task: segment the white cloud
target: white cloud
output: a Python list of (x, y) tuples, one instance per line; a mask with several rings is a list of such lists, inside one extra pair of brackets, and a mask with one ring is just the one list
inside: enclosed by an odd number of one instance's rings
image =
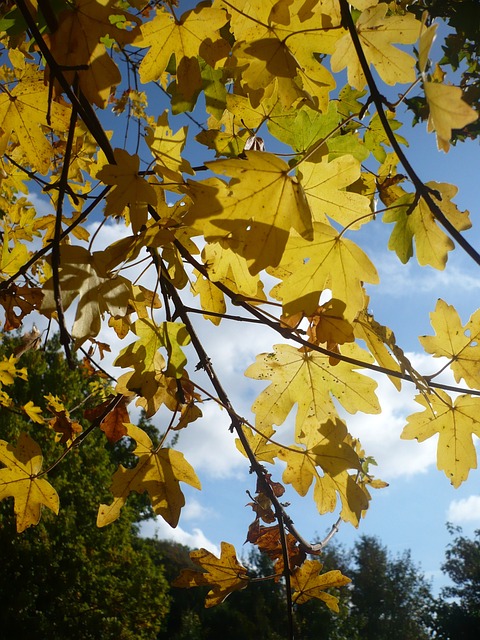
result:
[(208, 539), (200, 528), (194, 527), (191, 532), (188, 531), (179, 526), (175, 528), (170, 527), (162, 518), (156, 518), (155, 520), (151, 520), (143, 523), (141, 527), (141, 536), (146, 537), (170, 540), (189, 547), (193, 549), (205, 548), (213, 553), (218, 557), (220, 556), (220, 549), (218, 545)]
[(455, 524), (480, 522), (480, 495), (471, 495), (471, 496), (450, 502), (447, 512), (447, 520)]

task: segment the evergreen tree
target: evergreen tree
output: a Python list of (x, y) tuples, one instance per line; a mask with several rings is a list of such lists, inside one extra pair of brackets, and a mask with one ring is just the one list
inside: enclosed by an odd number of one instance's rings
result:
[(480, 529), (476, 530), (473, 539), (469, 539), (462, 534), (462, 528), (447, 525), (450, 533), (454, 538), (446, 550), (446, 559), (441, 568), (448, 576), (454, 585), (443, 588), (441, 597), (437, 605), (436, 626), (437, 637), (442, 640), (476, 640), (480, 634)]
[[(88, 435), (82, 446), (69, 452), (66, 463), (57, 464), (47, 475), (60, 496), (61, 509), (58, 516), (45, 509), (38, 526), (17, 535), (11, 499), (0, 502), (0, 627), (2, 640), (26, 640), (44, 638), (53, 640), (154, 640), (169, 609), (168, 586), (161, 567), (150, 559), (147, 543), (138, 537), (136, 523), (144, 513), (142, 501), (133, 502), (114, 525), (103, 530), (94, 526), (98, 505), (107, 498), (115, 458), (128, 456), (128, 451), (106, 446), (107, 441), (98, 428)], [(81, 413), (90, 405), (91, 392), (105, 385), (97, 376), (90, 376), (82, 365), (71, 371), (58, 347), (58, 340), (50, 340), (43, 349), (26, 351), (21, 357), (20, 364), (28, 368), (28, 380), (19, 379), (8, 389), (18, 407), (32, 398), (37, 406), (45, 408), (45, 394), (52, 389), (72, 412), (72, 418), (87, 427)], [(44, 457), (44, 469), (57, 459), (65, 447), (57, 442), (53, 431), (47, 424), (36, 424), (2, 407), (0, 414), (0, 438), (15, 443), (22, 431), (30, 434), (41, 446)], [(0, 348), (0, 357), (11, 354), (16, 344), (15, 340), (5, 340)]]
[(422, 640), (430, 637), (430, 613), (433, 603), (430, 586), (413, 562), (409, 550), (393, 559), (385, 548), (375, 537), (362, 535), (354, 547), (354, 566), (348, 574), (352, 579), (352, 608), (351, 612), (360, 639), (371, 640)]

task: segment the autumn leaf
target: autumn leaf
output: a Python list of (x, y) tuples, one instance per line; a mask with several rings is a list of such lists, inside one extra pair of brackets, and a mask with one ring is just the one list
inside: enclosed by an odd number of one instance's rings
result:
[(43, 424), (44, 420), (42, 417), (42, 409), (39, 407), (34, 405), (33, 401), (29, 401), (23, 406), (23, 410), (32, 421), (38, 424)]
[(401, 439), (415, 439), (422, 442), (438, 433), (437, 458), (437, 469), (444, 471), (453, 486), (457, 488), (461, 483), (467, 480), (470, 469), (477, 469), (477, 457), (472, 435), (480, 436), (480, 426), (478, 419), (480, 408), (480, 398), (466, 395), (459, 395), (454, 401), (443, 391), (438, 389), (433, 393), (416, 395), (415, 400), (424, 407), (424, 411), (410, 415), (407, 419), (407, 425), (401, 433)]
[[(384, 213), (383, 220), (387, 223), (395, 223), (388, 245), (389, 249), (394, 250), (402, 262), (406, 263), (413, 255), (413, 239), (415, 244), (417, 259), (420, 265), (429, 265), (440, 270), (444, 270), (448, 256), (448, 252), (455, 248), (453, 242), (440, 227), (429, 207), (421, 197), (416, 203), (414, 194), (405, 194), (393, 202), (392, 207)], [(431, 197), (455, 228), (460, 231), (471, 227), (468, 211), (461, 212), (452, 201), (458, 190), (455, 186), (445, 183), (427, 182), (426, 186), (431, 189)]]
[(40, 448), (36, 442), (27, 433), (21, 433), (16, 447), (0, 439), (0, 461), (7, 467), (0, 470), (0, 500), (10, 497), (14, 497), (14, 511), (16, 516), (17, 530), (20, 533), (30, 526), (38, 524), (41, 514), (41, 508), (43, 504), (57, 514), (59, 509), (59, 498), (57, 493), (47, 480), (39, 476), (43, 460)]
[(157, 197), (154, 187), (143, 178), (138, 175), (140, 159), (137, 155), (131, 155), (123, 149), (114, 149), (115, 164), (105, 165), (95, 176), (108, 185), (114, 186), (106, 196), (105, 215), (121, 216), (125, 207), (129, 208), (129, 215), (132, 225), (133, 234), (138, 233), (147, 221), (148, 213), (148, 205), (156, 205)]
[(49, 100), (48, 88), (43, 79), (43, 74), (36, 74), (32, 73), (20, 81), (11, 91), (4, 91), (0, 93), (0, 155), (4, 154), (9, 141), (15, 135), (29, 166), (45, 175), (49, 170), (52, 162), (53, 150), (50, 142), (43, 132), (42, 127), (49, 126), (47, 122), (47, 112), (50, 112), (52, 127), (57, 131), (63, 131), (68, 130), (70, 117), (70, 107), (54, 101)]
[(319, 303), (320, 294), (326, 289), (330, 289), (333, 296), (345, 303), (344, 318), (349, 321), (353, 320), (359, 310), (364, 308), (365, 304), (364, 282), (375, 284), (379, 281), (377, 271), (368, 257), (358, 245), (335, 230), (332, 226), (322, 223), (314, 223), (314, 241), (306, 242), (297, 234), (292, 232), (283, 256), (282, 265), (286, 270), (283, 282), (276, 286), (271, 293), (275, 298), (282, 300), (285, 315), (293, 315), (298, 312), (304, 312), (307, 316), (313, 314)]
[[(141, 30), (141, 36), (137, 38), (134, 44), (139, 47), (150, 47), (142, 61), (139, 70), (142, 83), (158, 80), (164, 72), (171, 57), (174, 53), (178, 69), (183, 59), (196, 58), (200, 55), (213, 69), (217, 61), (225, 57), (229, 49), (227, 44), (220, 35), (219, 29), (227, 22), (227, 16), (224, 11), (202, 4), (186, 12), (179, 19), (170, 11), (163, 7), (158, 9), (154, 18), (143, 24)], [(182, 87), (185, 79), (180, 76), (176, 78)]]
[[(410, 12), (403, 16), (385, 16), (389, 7), (387, 3), (379, 3), (378, 5), (365, 9), (358, 18), (355, 25), (367, 62), (374, 67), (384, 82), (390, 85), (415, 81), (415, 60), (412, 56), (398, 48), (394, 47), (392, 43), (411, 44), (416, 41), (420, 33), (421, 24)], [(349, 32), (338, 41), (334, 54), (330, 57), (332, 70), (336, 73), (347, 67), (349, 84), (359, 91), (366, 85), (366, 80)]]
[(0, 304), (3, 306), (5, 314), (4, 319), (4, 331), (8, 331), (20, 327), (25, 316), (39, 308), (43, 296), (40, 287), (33, 287), (26, 285), (17, 286), (19, 285), (12, 284), (8, 289), (4, 289), (0, 291)]
[[(89, 101), (101, 108), (105, 108), (113, 87), (121, 82), (121, 74), (116, 64), (107, 52), (104, 39), (108, 36), (115, 39), (119, 44), (124, 45), (132, 41), (136, 34), (136, 29), (119, 28), (120, 23), (125, 27), (129, 23), (134, 25), (140, 21), (133, 15), (122, 10), (115, 4), (115, 0), (75, 0), (75, 3), (67, 4), (67, 10), (58, 11), (58, 27), (46, 37), (50, 50), (58, 65), (63, 66), (62, 70), (69, 82), (73, 82), (76, 75), (80, 88)], [(52, 82), (54, 73), (49, 69)], [(113, 14), (117, 17), (116, 21), (112, 20)]]
[(28, 373), (26, 367), (18, 368), (17, 367), (18, 358), (13, 355), (8, 356), (10, 357), (3, 356), (3, 358), (0, 362), (0, 385), (8, 385), (12, 384), (17, 377), (27, 381), (28, 377)]
[[(100, 424), (100, 428), (105, 434), (110, 443), (114, 443), (120, 440), (123, 436), (127, 435), (127, 428), (125, 425), (130, 423), (127, 405), (127, 399), (124, 397), (121, 398), (102, 420)], [(114, 396), (112, 395), (105, 401), (93, 408), (84, 411), (84, 417), (91, 422), (101, 417), (112, 403)]]
[(1, 272), (9, 276), (15, 275), (27, 261), (29, 258), (29, 252), (27, 246), (20, 242), (15, 242), (11, 248), (9, 245), (9, 239), (8, 232), (4, 233), (1, 255), (0, 258), (0, 272)]
[(200, 567), (202, 571), (198, 570), (184, 569), (174, 581), (171, 586), (187, 588), (198, 586), (206, 586), (210, 587), (206, 597), (205, 606), (208, 608), (222, 603), (232, 592), (246, 588), (249, 582), (247, 574), (247, 569), (238, 562), (233, 545), (222, 541), (220, 558), (203, 548), (189, 553), (192, 561)]
[(458, 87), (432, 82), (424, 82), (425, 94), (429, 109), (429, 115), (427, 127), (429, 132), (436, 131), (438, 148), (446, 152), (449, 150), (452, 133), (452, 129), (461, 129), (478, 119), (478, 113), (466, 102), (462, 99), (463, 93), (462, 89)]
[[(269, 386), (263, 390), (253, 404), (252, 409), (256, 416), (256, 428), (263, 432), (273, 425), (282, 425), (293, 407), (297, 404), (296, 429), (296, 438), (301, 439), (311, 429), (317, 432), (319, 423), (336, 416), (337, 412), (332, 399), (333, 395), (350, 414), (361, 410), (367, 413), (379, 413), (380, 409), (375, 393), (376, 382), (360, 373), (355, 371), (356, 367), (345, 362), (340, 362), (334, 366), (330, 365), (328, 356), (303, 348), (298, 349), (290, 345), (275, 345), (273, 353), (260, 354), (252, 365), (246, 370), (245, 376), (259, 380), (270, 380)], [(356, 345), (344, 345), (342, 351), (361, 360), (366, 358), (367, 354)]]
[(293, 573), (291, 579), (292, 585), (294, 592), (292, 597), (295, 604), (302, 604), (313, 598), (320, 599), (332, 610), (338, 613), (338, 598), (330, 594), (325, 593), (325, 589), (332, 588), (338, 588), (347, 584), (352, 581), (337, 570), (329, 571), (321, 575), (323, 566), (318, 560), (307, 560), (302, 566), (297, 568)]
[[(322, 423), (310, 424), (309, 430), (305, 427), (297, 440), (302, 444), (301, 448), (296, 445), (280, 449), (278, 457), (288, 464), (283, 474), (283, 481), (293, 486), (300, 496), (305, 496), (314, 482), (313, 498), (320, 514), (333, 512), (337, 505), (337, 496), (340, 497), (342, 507), (340, 513), (341, 518), (357, 526), (362, 515), (368, 507), (369, 495), (357, 480), (361, 465), (358, 455), (349, 440), (345, 424), (339, 418), (326, 420)], [(357, 471), (353, 475), (348, 472), (349, 468)]]
[(189, 162), (182, 155), (186, 143), (187, 137), (188, 127), (183, 127), (175, 133), (169, 128), (167, 110), (162, 115), (158, 117), (155, 127), (148, 128), (145, 139), (156, 161), (156, 168), (158, 172), (167, 179), (171, 181), (182, 181), (182, 173), (194, 174)]
[(480, 309), (472, 315), (467, 324), (463, 326), (458, 313), (454, 307), (439, 299), (434, 310), (430, 315), (431, 323), (435, 332), (435, 336), (421, 336), (419, 340), (426, 351), (436, 357), (444, 357), (450, 359), (450, 367), (457, 383), (463, 378), (470, 388), (480, 389), (480, 370), (478, 364), (480, 360), (480, 346), (479, 342), (480, 332)]
[[(364, 310), (359, 314), (354, 323), (354, 329), (356, 337), (362, 339), (368, 347), (370, 352), (375, 358), (376, 362), (381, 366), (387, 369), (394, 371), (401, 372), (401, 367), (390, 351), (388, 347), (395, 349), (395, 336), (391, 330), (375, 321), (372, 315)], [(399, 390), (401, 389), (401, 382), (400, 377), (388, 376), (394, 386)]]
[(201, 306), (204, 311), (209, 311), (219, 315), (213, 315), (206, 313), (202, 316), (210, 321), (217, 326), (221, 323), (221, 315), (226, 312), (226, 305), (224, 296), (218, 287), (207, 278), (204, 277), (199, 271), (195, 270), (194, 273), (196, 280), (191, 285), (191, 290), (194, 296), (199, 296)]
[(232, 176), (228, 187), (220, 181), (189, 182), (193, 205), (187, 213), (186, 222), (196, 227), (201, 226), (207, 240), (217, 240), (234, 232), (236, 242), (241, 245), (243, 255), (247, 260), (251, 272), (255, 274), (269, 265), (277, 265), (280, 261), (292, 227), (303, 237), (312, 237), (311, 213), (303, 191), (296, 178), (289, 176), (290, 168), (284, 161), (267, 152), (249, 151), (245, 153), (246, 158), (219, 160), (206, 164), (212, 171)]
[[(77, 305), (75, 319), (72, 330), (72, 336), (81, 344), (89, 337), (94, 337), (100, 332), (103, 313), (108, 313), (113, 316), (126, 315), (131, 292), (128, 280), (121, 276), (109, 274), (105, 269), (103, 258), (103, 252), (95, 252), (91, 254), (85, 247), (70, 245), (63, 245), (61, 250), (62, 254), (62, 264), (60, 270), (60, 280), (63, 306), (66, 311), (78, 295), (79, 299)], [(53, 291), (53, 278), (49, 278), (43, 285), (44, 296), (41, 308), (42, 313), (50, 315), (57, 310)]]
[(307, 161), (299, 164), (299, 178), (312, 212), (314, 222), (328, 223), (327, 216), (341, 225), (353, 229), (357, 229), (363, 224), (372, 219), (372, 215), (370, 199), (364, 196), (345, 189), (360, 178), (360, 162), (351, 155), (345, 154), (328, 162), (328, 158), (317, 153)]
[(62, 434), (59, 438), (59, 442), (68, 446), (77, 436), (83, 430), (81, 426), (78, 422), (71, 420), (68, 410), (57, 410), (49, 409), (54, 414), (54, 418), (49, 421), (49, 426), (58, 434)]
[(155, 448), (146, 432), (131, 424), (126, 424), (128, 436), (137, 442), (134, 454), (138, 459), (136, 466), (128, 469), (120, 465), (113, 476), (111, 488), (114, 498), (113, 502), (109, 505), (101, 504), (98, 511), (97, 526), (102, 527), (111, 523), (118, 518), (129, 494), (133, 491), (140, 493), (148, 492), (155, 513), (162, 516), (168, 524), (173, 527), (177, 526), (181, 510), (185, 503), (184, 496), (179, 486), (179, 482), (184, 482), (200, 490), (200, 483), (193, 469), (185, 459), (182, 453), (176, 450), (167, 448)]

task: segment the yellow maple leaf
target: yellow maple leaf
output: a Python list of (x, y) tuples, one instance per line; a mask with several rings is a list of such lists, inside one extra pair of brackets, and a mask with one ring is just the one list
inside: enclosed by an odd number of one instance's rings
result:
[(2, 361), (0, 361), (0, 385), (8, 385), (13, 384), (14, 380), (18, 377), (24, 380), (28, 379), (27, 369), (24, 367), (19, 370), (16, 366), (18, 360), (12, 353), (8, 359), (4, 355)]
[(348, 321), (352, 321), (356, 315), (365, 305), (364, 282), (375, 284), (379, 281), (377, 272), (372, 262), (359, 246), (349, 239), (338, 233), (332, 226), (321, 223), (314, 223), (314, 240), (309, 243), (292, 231), (280, 266), (285, 268), (282, 282), (273, 289), (271, 294), (277, 299), (282, 300), (284, 313), (290, 316), (302, 311), (307, 315), (313, 314), (318, 306), (320, 294), (326, 289), (331, 289), (333, 297), (345, 303), (344, 318)]
[(188, 161), (181, 155), (186, 143), (188, 127), (183, 127), (174, 134), (169, 126), (167, 110), (162, 115), (158, 117), (155, 128), (148, 128), (145, 139), (151, 150), (156, 160), (156, 168), (159, 173), (166, 178), (172, 181), (182, 181), (182, 173), (194, 173)]
[(15, 136), (30, 167), (39, 171), (45, 175), (49, 171), (54, 155), (50, 141), (41, 128), (47, 126), (47, 113), (50, 112), (52, 127), (58, 131), (65, 131), (69, 129), (70, 107), (49, 99), (48, 88), (45, 84), (42, 74), (30, 73), (10, 91), (0, 92), (0, 154), (3, 155), (11, 138)]
[[(381, 366), (391, 370), (400, 372), (402, 370), (398, 362), (394, 358), (387, 347), (395, 349), (396, 345), (395, 340), (395, 336), (391, 330), (375, 321), (372, 315), (364, 309), (357, 317), (354, 322), (354, 328), (356, 337), (364, 341), (368, 347), (370, 352), (374, 357), (377, 363)], [(390, 375), (389, 377), (391, 381), (399, 391), (401, 388), (401, 379)]]
[(23, 406), (23, 410), (32, 421), (39, 424), (43, 424), (45, 422), (41, 415), (42, 413), (42, 409), (34, 404), (33, 401), (29, 401)]
[(463, 93), (461, 88), (434, 82), (424, 82), (425, 94), (429, 109), (429, 116), (427, 126), (429, 132), (436, 131), (438, 148), (448, 153), (452, 133), (452, 129), (461, 129), (467, 125), (477, 120), (479, 116), (477, 112), (467, 103), (462, 99)]
[[(106, 312), (113, 316), (126, 315), (129, 299), (133, 296), (130, 289), (131, 283), (121, 276), (113, 275), (106, 272), (103, 262), (103, 252), (96, 252), (92, 254), (84, 247), (73, 245), (61, 245), (62, 264), (60, 270), (60, 280), (63, 306), (66, 310), (79, 295), (72, 335), (81, 344), (89, 337), (95, 337), (101, 329), (102, 314)], [(41, 308), (42, 313), (50, 315), (57, 310), (54, 295), (53, 278), (49, 278), (43, 286), (44, 297)]]
[(138, 18), (118, 7), (115, 0), (77, 0), (67, 5), (67, 9), (59, 12), (57, 29), (45, 37), (48, 45), (58, 65), (63, 67), (63, 73), (71, 84), (76, 76), (79, 82), (79, 87), (90, 102), (102, 108), (106, 107), (113, 86), (121, 82), (121, 74), (113, 60), (108, 54), (105, 44), (100, 40), (107, 36), (114, 39), (120, 44), (124, 45), (132, 41), (137, 33), (136, 29), (119, 28), (112, 19), (114, 15), (124, 28), (128, 23), (139, 22)]
[[(257, 273), (268, 266), (279, 264), (292, 227), (303, 237), (312, 237), (311, 213), (303, 191), (296, 178), (288, 175), (291, 169), (283, 160), (268, 152), (248, 151), (245, 159), (237, 158), (206, 163), (209, 169), (233, 177), (228, 186), (217, 178), (195, 183), (188, 182), (193, 203), (185, 218), (186, 223), (203, 230), (207, 240), (215, 240), (234, 234), (234, 243), (239, 245), (252, 273)], [(232, 249), (237, 249), (232, 243)]]
[(202, 255), (210, 279), (214, 282), (220, 281), (228, 286), (234, 291), (245, 296), (254, 298), (261, 297), (258, 293), (261, 283), (258, 274), (252, 275), (249, 270), (247, 262), (244, 257), (230, 248), (228, 240), (216, 242), (208, 243), (203, 250)]
[(125, 207), (129, 207), (130, 216), (133, 232), (138, 233), (147, 222), (148, 214), (148, 204), (156, 206), (157, 198), (155, 188), (142, 177), (138, 175), (140, 159), (137, 155), (132, 155), (122, 149), (114, 149), (115, 164), (106, 165), (97, 173), (96, 177), (108, 185), (112, 185), (113, 189), (109, 191), (106, 197), (105, 215), (120, 216)]
[[(381, 412), (375, 393), (377, 382), (355, 371), (356, 367), (345, 362), (340, 362), (334, 366), (330, 364), (328, 356), (304, 348), (298, 349), (289, 345), (274, 345), (274, 353), (264, 353), (257, 356), (256, 362), (246, 369), (245, 376), (260, 380), (271, 380), (270, 385), (262, 391), (251, 408), (256, 415), (256, 426), (262, 433), (273, 425), (283, 424), (294, 405), (298, 405), (295, 427), (297, 442), (307, 437), (310, 430), (318, 431), (318, 425), (335, 416), (337, 412), (331, 397), (332, 394), (348, 412), (353, 414), (359, 411), (375, 414)], [(342, 345), (342, 352), (362, 360), (368, 359), (368, 355), (355, 344)]]
[(0, 500), (10, 497), (14, 497), (14, 511), (16, 516), (17, 530), (20, 533), (30, 526), (38, 524), (41, 514), (42, 505), (46, 506), (58, 515), (59, 499), (58, 494), (46, 479), (38, 477), (42, 468), (42, 454), (39, 446), (28, 434), (22, 433), (19, 438), (16, 448), (4, 441), (0, 440), (0, 461), (8, 468), (0, 470)]
[[(415, 195), (411, 193), (405, 194), (395, 201), (389, 210), (384, 213), (383, 222), (396, 224), (390, 237), (388, 247), (396, 252), (401, 261), (405, 264), (413, 255), (413, 240), (414, 238), (417, 259), (420, 265), (429, 265), (440, 270), (445, 269), (449, 252), (454, 248), (454, 244), (438, 224), (428, 205), (421, 197), (412, 211)], [(459, 231), (469, 229), (471, 225), (468, 211), (461, 212), (452, 201), (458, 190), (456, 186), (445, 183), (437, 183), (432, 181), (425, 184), (431, 189), (431, 197), (453, 225)]]
[[(421, 24), (410, 12), (403, 16), (385, 16), (390, 6), (386, 3), (381, 3), (375, 6), (365, 9), (361, 14), (355, 25), (367, 62), (373, 65), (383, 81), (390, 85), (415, 81), (415, 59), (405, 52), (393, 46), (393, 42), (403, 44), (413, 44), (417, 39), (420, 33)], [(366, 84), (366, 80), (349, 32), (338, 41), (334, 54), (331, 58), (331, 68), (336, 73), (348, 66), (348, 81), (350, 85), (359, 90), (363, 89)]]
[(192, 467), (185, 459), (182, 453), (176, 450), (167, 448), (155, 448), (146, 432), (131, 424), (126, 424), (128, 436), (137, 442), (134, 454), (138, 459), (136, 466), (128, 469), (120, 465), (114, 474), (111, 487), (114, 499), (110, 505), (101, 504), (98, 511), (97, 524), (100, 527), (106, 526), (118, 518), (129, 494), (133, 491), (140, 493), (147, 491), (152, 502), (152, 506), (155, 513), (162, 516), (168, 524), (173, 527), (177, 526), (181, 510), (185, 503), (184, 496), (179, 486), (179, 481), (184, 482), (195, 488), (200, 489), (201, 485)]
[(320, 599), (332, 610), (338, 613), (339, 609), (338, 604), (338, 598), (330, 594), (325, 593), (325, 589), (332, 588), (336, 588), (347, 585), (351, 580), (336, 569), (322, 574), (323, 565), (318, 560), (306, 560), (302, 566), (296, 568), (291, 577), (291, 583), (294, 590), (292, 597), (294, 604), (302, 604), (313, 598)]
[[(222, 10), (202, 4), (186, 12), (178, 20), (171, 11), (163, 7), (158, 9), (154, 18), (143, 24), (141, 28), (141, 36), (137, 38), (134, 44), (139, 47), (150, 47), (140, 65), (139, 72), (142, 83), (158, 80), (165, 70), (172, 55), (175, 55), (177, 70), (184, 58), (196, 58), (200, 55), (211, 67), (215, 67), (216, 63), (227, 55), (229, 47), (220, 35), (219, 30), (227, 21), (227, 14)], [(182, 78), (177, 76), (177, 80), (182, 88), (184, 83)]]
[(438, 433), (437, 460), (437, 466), (439, 470), (443, 470), (453, 486), (457, 487), (467, 479), (470, 469), (477, 468), (477, 457), (472, 435), (480, 436), (480, 424), (478, 420), (480, 409), (480, 398), (467, 395), (460, 395), (454, 401), (443, 391), (439, 389), (433, 393), (429, 393), (427, 398), (424, 394), (417, 395), (415, 400), (425, 408), (423, 412), (415, 413), (407, 418), (408, 423), (401, 435), (401, 439), (415, 439), (422, 442)]
[(435, 332), (436, 336), (420, 336), (420, 342), (426, 351), (436, 357), (446, 357), (451, 361), (450, 366), (457, 383), (463, 378), (470, 388), (480, 389), (480, 370), (479, 366), (480, 356), (480, 309), (472, 315), (467, 324), (463, 326), (458, 313), (454, 307), (439, 299), (434, 310), (430, 315), (431, 324)]
[(27, 261), (30, 255), (26, 245), (19, 241), (15, 241), (12, 247), (10, 246), (8, 229), (6, 227), (3, 236), (3, 241), (0, 259), (0, 272), (7, 274), (9, 276), (14, 276)]
[(329, 163), (327, 157), (321, 156), (318, 162), (313, 162), (314, 158), (300, 164), (299, 169), (300, 180), (312, 212), (313, 220), (317, 222), (327, 223), (327, 216), (344, 226), (355, 229), (372, 218), (370, 199), (365, 196), (350, 191), (346, 191), (346, 187), (350, 186), (360, 178), (361, 173), (360, 162), (351, 155), (347, 154), (334, 159)]
[(236, 4), (224, 3), (231, 16), (231, 28), (236, 38), (236, 44), (233, 48), (232, 55), (242, 70), (240, 81), (245, 92), (250, 95), (251, 102), (256, 106), (262, 101), (264, 93), (274, 81), (276, 85), (280, 101), (284, 107), (289, 107), (301, 97), (315, 97), (320, 110), (327, 109), (329, 92), (335, 88), (335, 82), (329, 70), (318, 61), (318, 53), (333, 53), (334, 44), (344, 33), (336, 18), (334, 24), (325, 4), (313, 6), (306, 12), (302, 2), (296, 0), (284, 5), (280, 10), (280, 2), (246, 3)]
[(220, 559), (204, 548), (189, 553), (193, 562), (201, 567), (202, 571), (184, 569), (177, 578), (173, 581), (172, 586), (186, 588), (197, 586), (207, 586), (211, 587), (206, 597), (205, 606), (209, 608), (223, 602), (232, 592), (246, 588), (249, 582), (246, 569), (237, 561), (234, 545), (222, 541)]
[[(224, 295), (221, 290), (207, 278), (204, 277), (201, 273), (194, 269), (194, 274), (196, 277), (196, 281), (191, 283), (191, 291), (195, 297), (199, 294), (201, 307), (206, 311), (214, 312), (218, 314), (224, 314), (226, 311), (226, 305)], [(221, 317), (206, 313), (202, 316), (210, 321), (217, 326), (221, 323)]]
[[(292, 446), (280, 449), (277, 456), (288, 464), (282, 477), (284, 482), (290, 484), (301, 496), (305, 496), (314, 481), (313, 497), (320, 515), (335, 510), (337, 503), (337, 495), (340, 496), (342, 506), (340, 514), (341, 518), (357, 526), (362, 515), (368, 507), (370, 496), (363, 486), (355, 480), (361, 468), (361, 461), (349, 438), (345, 423), (338, 418), (330, 419), (322, 421), (306, 419), (301, 431), (297, 430), (296, 439), (302, 446)], [(348, 469), (356, 470), (355, 476), (349, 473)]]
[[(279, 446), (270, 442), (269, 440), (275, 433), (273, 428), (262, 430), (262, 433), (254, 432), (251, 428), (243, 427), (243, 432), (249, 444), (251, 450), (254, 454), (257, 460), (267, 462), (274, 464), (275, 460), (274, 460), (278, 455), (280, 448)], [(235, 443), (238, 450), (246, 457), (248, 457), (240, 439), (236, 438)]]

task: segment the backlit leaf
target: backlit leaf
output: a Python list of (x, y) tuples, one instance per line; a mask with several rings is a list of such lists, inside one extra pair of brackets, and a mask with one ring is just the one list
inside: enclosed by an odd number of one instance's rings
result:
[(59, 501), (58, 494), (45, 478), (38, 477), (41, 471), (43, 459), (40, 447), (27, 433), (21, 434), (16, 448), (0, 439), (0, 461), (7, 467), (0, 469), (0, 500), (10, 497), (14, 497), (14, 511), (16, 516), (17, 530), (20, 533), (30, 526), (38, 524), (41, 514), (41, 508), (43, 504), (57, 514), (59, 509)]

